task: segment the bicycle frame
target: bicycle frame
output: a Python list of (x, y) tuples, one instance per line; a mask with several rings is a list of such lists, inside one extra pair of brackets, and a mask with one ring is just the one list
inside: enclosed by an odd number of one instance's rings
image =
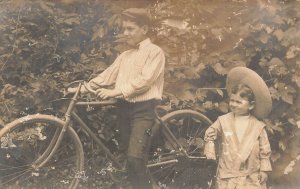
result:
[[(108, 157), (114, 164), (118, 169), (122, 169), (122, 166), (107, 147), (105, 145), (94, 133), (88, 126), (80, 117), (74, 110), (78, 106), (94, 106), (98, 107), (110, 105), (115, 105), (117, 101), (107, 100), (103, 101), (87, 102), (77, 102), (81, 87), (82, 87), (82, 83), (80, 82), (78, 87), (70, 102), (66, 112), (64, 116), (65, 118), (63, 129), (59, 130), (56, 130), (54, 136), (46, 150), (36, 161), (32, 166), (37, 169), (41, 167), (47, 163), (47, 162), (53, 155), (60, 144), (65, 133), (70, 125), (71, 119), (74, 119), (80, 126), (103, 150)], [(191, 159), (194, 157), (190, 157), (167, 126), (163, 122), (155, 111), (157, 119), (159, 122), (159, 126), (165, 131), (164, 136), (173, 147), (175, 149), (183, 156)], [(150, 164), (147, 165), (148, 168), (158, 166), (179, 162), (175, 157), (174, 159), (168, 160), (163, 161)]]

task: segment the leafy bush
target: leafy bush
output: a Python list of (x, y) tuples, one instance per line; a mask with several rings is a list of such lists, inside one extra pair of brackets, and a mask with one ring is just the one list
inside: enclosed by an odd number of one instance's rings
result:
[[(284, 168), (297, 158), (300, 151), (298, 146), (300, 105), (299, 91), (300, 81), (300, 25), (299, 0), (286, 1), (282, 0), (266, 1), (259, 0), (255, 1), (217, 1), (193, 0), (184, 1), (174, 0), (116, 2), (112, 1), (76, 1), (72, 0), (56, 1), (12, 1), (1, 1), (0, 16), (0, 71), (1, 103), (0, 110), (1, 118), (5, 124), (15, 118), (26, 114), (38, 112), (53, 108), (50, 102), (55, 99), (61, 97), (61, 90), (68, 82), (80, 79), (87, 80), (99, 73), (112, 63), (116, 56), (125, 49), (119, 39), (121, 21), (119, 15), (123, 8), (132, 5), (147, 6), (154, 18), (152, 33), (153, 41), (162, 47), (166, 54), (167, 62), (165, 74), (166, 78), (164, 101), (166, 111), (183, 108), (189, 108), (202, 112), (214, 121), (218, 115), (228, 112), (228, 106), (225, 85), (226, 75), (230, 69), (236, 66), (246, 66), (256, 71), (266, 82), (269, 87), (273, 100), (273, 107), (271, 115), (265, 120), (273, 151), (272, 158), (276, 172), (274, 178), (279, 178), (285, 173)], [(288, 156), (289, 161), (281, 161)]]

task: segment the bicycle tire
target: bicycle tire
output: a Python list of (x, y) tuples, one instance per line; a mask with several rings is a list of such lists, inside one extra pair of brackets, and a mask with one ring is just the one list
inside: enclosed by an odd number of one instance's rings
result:
[[(194, 163), (198, 166), (194, 166), (188, 159), (183, 156), (181, 156), (177, 149), (172, 145), (170, 137), (167, 131), (162, 127), (160, 132), (154, 137), (152, 146), (149, 155), (148, 168), (153, 181), (157, 185), (161, 188), (187, 188), (195, 182), (199, 186), (198, 182), (187, 179), (180, 179), (191, 165), (193, 169), (199, 166), (203, 166), (204, 154), (203, 155), (204, 145), (204, 138), (205, 130), (212, 124), (211, 120), (201, 113), (191, 110), (178, 110), (167, 114), (161, 118), (163, 122), (169, 129), (186, 152), (190, 156), (202, 161)], [(149, 166), (160, 163), (161, 165), (158, 166)], [(171, 163), (164, 164), (162, 163), (169, 161)], [(199, 178), (195, 179), (199, 181)], [(193, 189), (193, 186), (189, 187)]]
[(33, 168), (32, 165), (46, 152), (49, 145), (54, 142), (55, 132), (61, 131), (65, 122), (54, 116), (48, 115), (37, 114), (35, 115), (29, 115), (18, 119), (6, 125), (0, 132), (1, 145), (0, 152), (0, 188), (20, 188), (29, 189), (68, 188), (74, 189), (79, 185), (79, 180), (84, 178), (84, 154), (81, 142), (73, 128), (68, 127), (61, 143), (49, 161), (44, 166), (37, 168)]

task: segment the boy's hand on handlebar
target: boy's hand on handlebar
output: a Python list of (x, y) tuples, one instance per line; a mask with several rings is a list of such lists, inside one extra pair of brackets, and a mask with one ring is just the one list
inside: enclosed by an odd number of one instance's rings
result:
[(64, 96), (66, 96), (70, 94), (74, 94), (76, 92), (77, 88), (78, 87), (70, 88), (72, 87), (65, 89), (64, 88), (63, 94), (64, 92)]
[(100, 88), (102, 89), (98, 89), (96, 92), (97, 97), (102, 98), (100, 99), (104, 99), (116, 97), (122, 95), (121, 91), (117, 89), (108, 89)]

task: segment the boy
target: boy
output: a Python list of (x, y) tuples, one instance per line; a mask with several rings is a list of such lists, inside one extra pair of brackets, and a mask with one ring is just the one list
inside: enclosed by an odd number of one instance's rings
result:
[(216, 140), (220, 142), (218, 152), (218, 164), (216, 186), (217, 189), (259, 189), (266, 188), (267, 172), (272, 170), (270, 161), (271, 149), (265, 129), (265, 124), (257, 119), (266, 117), (270, 113), (272, 105), (271, 97), (268, 88), (262, 79), (253, 71), (247, 68), (241, 67), (236, 67), (228, 73), (226, 86), (229, 94), (230, 100), (229, 104), (231, 112), (222, 116), (218, 117), (217, 121), (206, 130), (205, 137), (206, 144), (204, 152), (208, 159), (216, 159), (214, 152), (213, 142)]
[[(118, 119), (121, 136), (120, 148), (127, 154), (128, 166), (128, 178), (132, 185), (133, 189), (150, 189), (152, 187), (145, 163), (148, 154), (151, 131), (155, 121), (155, 114), (154, 112), (156, 101), (161, 99), (163, 90), (165, 58), (164, 54), (161, 48), (153, 44), (147, 36), (150, 23), (150, 17), (144, 9), (136, 8), (131, 8), (126, 10), (122, 13), (124, 33), (127, 43), (134, 48), (122, 53), (115, 61), (115, 62), (99, 75), (88, 83), (89, 87), (97, 91), (97, 96), (103, 99), (117, 97), (123, 98), (119, 104), (119, 110)], [(101, 86), (114, 85), (114, 89), (107, 89), (101, 88)], [(74, 89), (69, 89), (68, 92), (74, 92)], [(86, 91), (83, 86), (82, 92)]]

